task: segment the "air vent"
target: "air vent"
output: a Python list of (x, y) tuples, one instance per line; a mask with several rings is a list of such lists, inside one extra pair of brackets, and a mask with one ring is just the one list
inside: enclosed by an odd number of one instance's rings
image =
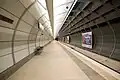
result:
[(0, 20), (4, 21), (8, 23), (13, 24), (13, 20), (4, 16), (0, 14)]

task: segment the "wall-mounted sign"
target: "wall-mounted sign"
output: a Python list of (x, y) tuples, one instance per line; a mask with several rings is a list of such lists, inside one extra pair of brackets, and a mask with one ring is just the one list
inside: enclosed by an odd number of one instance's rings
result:
[(70, 38), (71, 37), (67, 36), (67, 43), (69, 43)]
[(92, 32), (85, 32), (87, 33), (82, 33), (82, 46), (85, 47), (92, 49)]

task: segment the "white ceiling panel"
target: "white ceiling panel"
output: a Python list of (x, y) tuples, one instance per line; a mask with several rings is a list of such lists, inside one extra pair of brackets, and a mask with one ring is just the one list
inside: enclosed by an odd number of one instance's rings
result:
[(62, 0), (60, 1), (54, 0), (54, 38), (56, 36), (59, 30), (62, 26), (62, 24), (64, 20), (72, 5), (74, 1), (75, 0)]

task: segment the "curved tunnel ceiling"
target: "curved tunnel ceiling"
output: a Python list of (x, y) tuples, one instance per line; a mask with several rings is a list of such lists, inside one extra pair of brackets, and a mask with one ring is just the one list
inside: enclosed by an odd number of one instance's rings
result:
[(63, 23), (71, 8), (73, 3), (76, 1), (74, 0), (59, 0), (61, 1), (54, 0), (54, 5), (53, 3), (54, 7), (54, 37), (56, 37), (58, 33), (58, 32), (62, 26)]

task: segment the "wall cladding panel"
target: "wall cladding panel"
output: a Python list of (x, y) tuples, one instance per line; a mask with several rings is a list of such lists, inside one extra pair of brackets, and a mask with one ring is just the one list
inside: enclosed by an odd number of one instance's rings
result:
[(37, 35), (36, 41), (40, 41), (38, 40), (42, 37), (38, 35)]
[(13, 33), (14, 30), (2, 27), (0, 27), (0, 41), (12, 41), (12, 37)]
[(30, 49), (30, 54), (32, 54), (34, 52), (35, 48), (35, 46), (32, 46), (28, 49)]
[(35, 46), (35, 41), (29, 41), (29, 47), (34, 46)]
[[(15, 15), (19, 17), (21, 16), (25, 9), (21, 3), (17, 0), (0, 0), (0, 6), (5, 9), (9, 11)], [(13, 6), (13, 4), (14, 4), (14, 5)]]
[(17, 30), (22, 30), (20, 31), (28, 32), (29, 33), (32, 27), (32, 26), (29, 25), (22, 21), (21, 20), (18, 26)]
[(28, 35), (30, 34), (22, 32), (18, 31), (17, 31), (15, 35), (15, 40), (28, 40)]
[[(0, 73), (6, 69), (12, 66), (13, 65), (12, 54), (10, 54), (3, 57), (0, 57)], [(4, 64), (3, 62), (4, 60)]]
[(11, 53), (12, 53), (11, 43), (13, 42), (0, 42), (0, 45), (3, 45), (1, 46), (0, 47), (0, 56), (5, 55)]
[(28, 44), (27, 41), (22, 41), (18, 42), (14, 42), (14, 52), (17, 51), (27, 48), (28, 48)]
[(22, 20), (23, 20), (32, 25), (33, 27), (36, 22), (36, 19), (27, 11), (23, 17), (22, 16)]
[(37, 35), (40, 36), (41, 36), (42, 32), (40, 29)]
[(15, 57), (15, 61), (16, 63), (23, 59), (23, 58), (27, 57), (29, 53), (28, 54), (28, 49), (24, 49), (24, 50), (19, 51), (15, 53), (14, 52)]
[(36, 41), (36, 45), (38, 42), (40, 45), (40, 39), (37, 39)]
[(35, 41), (29, 41), (29, 49), (31, 55), (34, 51), (35, 49)]
[(37, 35), (33, 34), (30, 34), (29, 39), (30, 40), (34, 40), (35, 41)]
[(33, 34), (37, 34), (38, 33), (38, 29), (33, 27), (30, 33)]
[(39, 46), (39, 42), (36, 42), (36, 46), (38, 47)]

